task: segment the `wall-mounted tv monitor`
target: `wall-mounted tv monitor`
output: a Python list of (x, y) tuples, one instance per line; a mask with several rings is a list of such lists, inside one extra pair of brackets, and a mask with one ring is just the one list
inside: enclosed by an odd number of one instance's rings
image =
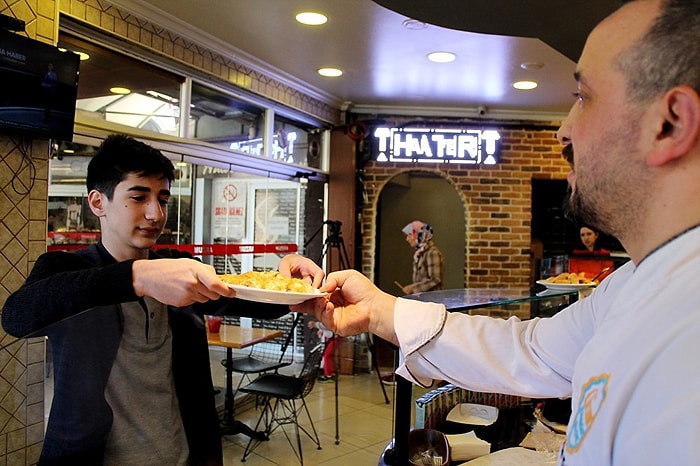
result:
[(9, 133), (20, 133), (41, 138), (72, 141), (79, 70), (79, 56), (73, 52), (61, 51), (55, 47), (8, 31), (0, 30), (0, 132)]

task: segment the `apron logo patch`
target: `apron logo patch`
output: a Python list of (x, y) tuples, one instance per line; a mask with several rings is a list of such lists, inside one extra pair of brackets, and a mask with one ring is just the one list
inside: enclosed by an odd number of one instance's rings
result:
[(566, 447), (567, 452), (574, 453), (579, 449), (592, 426), (602, 406), (607, 394), (607, 389), (610, 375), (606, 373), (599, 376), (591, 378), (582, 388), (581, 394), (578, 407), (575, 413), (575, 419), (567, 434)]

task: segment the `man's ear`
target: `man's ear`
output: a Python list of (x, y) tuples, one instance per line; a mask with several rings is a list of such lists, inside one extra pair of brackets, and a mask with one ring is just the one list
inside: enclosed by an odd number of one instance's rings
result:
[(647, 159), (648, 166), (657, 167), (686, 155), (698, 144), (700, 135), (700, 97), (696, 91), (688, 86), (677, 86), (665, 94), (658, 104), (656, 137), (654, 143), (654, 147)]
[(88, 194), (88, 204), (91, 210), (95, 216), (100, 217), (104, 216), (104, 204), (107, 200), (105, 195), (99, 191), (92, 189)]

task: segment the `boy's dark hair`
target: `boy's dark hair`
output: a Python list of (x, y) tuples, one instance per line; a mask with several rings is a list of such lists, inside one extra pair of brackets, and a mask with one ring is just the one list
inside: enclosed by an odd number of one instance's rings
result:
[(126, 135), (120, 134), (115, 134), (107, 137), (100, 146), (96, 154), (90, 162), (88, 166), (86, 183), (88, 192), (94, 189), (106, 195), (108, 199), (112, 200), (115, 187), (131, 173), (135, 173), (139, 176), (147, 176), (160, 175), (172, 182), (174, 178), (174, 167), (171, 161), (159, 151), (146, 144)]

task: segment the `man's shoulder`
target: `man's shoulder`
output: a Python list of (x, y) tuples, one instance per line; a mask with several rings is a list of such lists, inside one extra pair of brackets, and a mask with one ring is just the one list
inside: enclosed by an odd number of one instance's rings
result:
[(83, 268), (96, 265), (101, 262), (96, 246), (92, 245), (87, 248), (74, 251), (54, 251), (43, 253), (37, 260), (35, 267), (55, 267), (68, 270), (78, 268)]

